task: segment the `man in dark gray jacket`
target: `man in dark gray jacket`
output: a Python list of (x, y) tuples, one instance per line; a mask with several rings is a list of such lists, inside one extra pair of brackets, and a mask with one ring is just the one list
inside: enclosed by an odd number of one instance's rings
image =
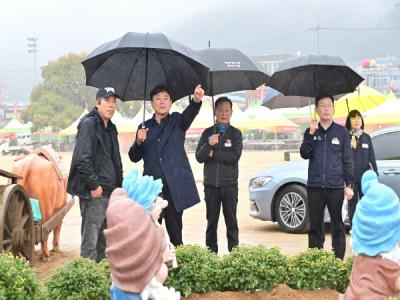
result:
[(321, 121), (313, 120), (310, 127), (305, 130), (303, 143), (300, 148), (300, 153), (303, 159), (309, 159), (307, 188), (309, 216), (309, 223), (308, 244), (310, 248), (317, 248), (322, 249), (325, 240), (324, 223), (324, 215), (325, 207), (327, 206), (331, 218), (332, 236), (332, 246), (336, 257), (343, 259), (345, 254), (346, 245), (344, 225), (341, 212), (344, 198), (351, 199), (353, 195), (353, 170), (354, 166), (349, 137), (347, 130), (343, 127), (333, 122), (334, 108), (334, 99), (330, 96), (321, 96), (316, 98), (315, 109)]
[(236, 217), (238, 197), (238, 164), (242, 151), (242, 133), (237, 129), (229, 124), (232, 113), (232, 103), (230, 99), (226, 97), (220, 97), (215, 103), (216, 125), (208, 128), (203, 132), (196, 149), (196, 158), (199, 163), (204, 163), (204, 187), (207, 216), (206, 244), (209, 249), (216, 253), (218, 252), (217, 235), (217, 229), (221, 206), (222, 203), (223, 212), (227, 229), (228, 249), (230, 251), (239, 244), (237, 217)]
[(103, 232), (106, 227), (106, 222), (105, 215), (111, 193), (117, 187), (121, 187), (122, 183), (122, 166), (116, 128), (111, 119), (116, 109), (116, 95), (113, 88), (107, 87), (98, 90), (96, 97), (96, 107), (89, 113), (80, 120), (74, 151), (72, 159), (67, 190), (69, 194), (79, 196), (82, 221), (81, 228), (81, 256), (89, 258), (98, 262), (104, 258), (106, 245)]

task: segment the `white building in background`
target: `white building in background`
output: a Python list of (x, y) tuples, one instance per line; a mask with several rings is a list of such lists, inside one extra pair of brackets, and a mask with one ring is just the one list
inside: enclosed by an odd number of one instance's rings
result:
[(260, 69), (264, 72), (269, 75), (272, 75), (276, 70), (279, 66), (279, 64), (287, 60), (296, 56), (295, 54), (274, 54), (276, 55), (272, 55), (254, 56), (250, 57), (253, 61), (257, 63)]
[(375, 89), (383, 93), (388, 93), (391, 89), (396, 95), (400, 95), (400, 58), (392, 56), (387, 56), (385, 57), (380, 57), (373, 59), (367, 59), (363, 60), (359, 69), (360, 75), (364, 77), (366, 85)]

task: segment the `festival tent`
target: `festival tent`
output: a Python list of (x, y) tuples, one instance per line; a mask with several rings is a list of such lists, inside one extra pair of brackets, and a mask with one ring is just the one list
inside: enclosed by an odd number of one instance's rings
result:
[(2, 130), (5, 134), (6, 132), (11, 133), (22, 133), (29, 132), (31, 131), (32, 123), (30, 122), (23, 124), (17, 120), (18, 119), (14, 117), (4, 126)]
[(244, 119), (236, 124), (238, 128), (244, 131), (255, 129), (271, 130), (277, 132), (293, 132), (298, 131), (300, 125), (298, 125), (284, 117), (283, 115), (278, 112), (269, 109), (263, 106), (251, 106), (243, 113)]
[(369, 127), (377, 127), (373, 125), (377, 125), (379, 127), (383, 126), (396, 125), (400, 125), (400, 99), (396, 100), (387, 100), (382, 104), (370, 110), (363, 114), (365, 124)]
[(70, 125), (66, 128), (58, 132), (60, 133), (57, 133), (61, 136), (69, 136), (76, 135), (77, 131), (77, 127), (80, 121), (83, 116), (89, 113), (88, 109), (86, 108), (85, 108), (78, 118)]

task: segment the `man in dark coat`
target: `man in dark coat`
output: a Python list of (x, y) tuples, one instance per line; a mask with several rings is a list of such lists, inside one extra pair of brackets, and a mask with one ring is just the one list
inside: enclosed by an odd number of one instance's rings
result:
[(67, 190), (69, 194), (79, 196), (82, 220), (81, 229), (81, 256), (95, 260), (98, 262), (104, 258), (106, 245), (103, 232), (107, 225), (105, 215), (111, 193), (117, 187), (121, 187), (123, 178), (122, 167), (116, 128), (111, 119), (116, 109), (116, 95), (113, 88), (107, 87), (98, 90), (96, 97), (96, 105), (91, 112), (84, 116), (80, 121), (74, 150), (71, 164)]
[(129, 156), (132, 162), (137, 162), (143, 159), (144, 163), (144, 168), (143, 175), (149, 175), (154, 177), (154, 179), (162, 179), (163, 185), (162, 195), (164, 200), (168, 200), (168, 207), (163, 211), (166, 227), (172, 243), (176, 246), (183, 244), (182, 239), (182, 215), (184, 210), (200, 202), (200, 201), (194, 178), (184, 147), (185, 135), (191, 124), (201, 108), (201, 100), (204, 94), (204, 91), (199, 84), (194, 91), (194, 99), (190, 100), (189, 106), (181, 113), (169, 113), (172, 103), (168, 87), (160, 85), (155, 87), (150, 94), (151, 100), (151, 104), (155, 112), (152, 118), (146, 121), (143, 128), (139, 125), (135, 141), (129, 151)]
[(332, 236), (332, 247), (337, 258), (343, 259), (345, 254), (346, 245), (344, 225), (341, 212), (344, 198), (345, 196), (349, 201), (353, 196), (353, 170), (354, 166), (349, 137), (347, 130), (344, 127), (333, 122), (334, 108), (334, 99), (330, 96), (321, 96), (316, 98), (315, 107), (316, 113), (319, 115), (320, 121), (313, 120), (310, 127), (305, 130), (303, 143), (300, 148), (300, 153), (303, 159), (309, 159), (307, 188), (309, 215), (309, 225), (308, 242), (309, 248), (317, 248), (322, 249), (325, 240), (324, 223), (324, 215), (325, 207), (327, 206), (331, 218)]
[(222, 205), (227, 231), (228, 247), (229, 252), (239, 243), (239, 233), (236, 214), (237, 213), (238, 193), (238, 164), (242, 151), (242, 135), (240, 130), (230, 125), (230, 120), (232, 113), (232, 103), (230, 99), (226, 97), (220, 97), (215, 103), (216, 125), (208, 128), (203, 132), (196, 149), (196, 158), (199, 163), (204, 163), (204, 189), (207, 212), (207, 220), (206, 243), (207, 247), (213, 252), (218, 253), (217, 234), (217, 229), (221, 206)]

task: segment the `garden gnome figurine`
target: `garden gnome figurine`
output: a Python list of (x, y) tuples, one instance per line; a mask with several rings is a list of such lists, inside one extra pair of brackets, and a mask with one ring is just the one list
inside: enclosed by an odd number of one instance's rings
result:
[(115, 300), (150, 299), (159, 300), (180, 299), (180, 293), (162, 285), (169, 272), (164, 262), (170, 260), (171, 254), (167, 245), (166, 230), (157, 223), (161, 210), (167, 206), (168, 202), (160, 198), (155, 201), (158, 194), (159, 182), (138, 177), (134, 183), (140, 203), (148, 203), (152, 198), (150, 207), (147, 211), (143, 205), (136, 203), (135, 199), (130, 198), (124, 189), (118, 188), (112, 193), (106, 215), (108, 227), (105, 231), (106, 243), (106, 254), (109, 260), (113, 285), (111, 289), (111, 299)]
[(399, 296), (400, 290), (400, 206), (399, 199), (394, 191), (385, 185), (378, 182), (377, 174), (370, 170), (365, 172), (361, 179), (362, 191), (364, 195), (358, 204), (353, 220), (352, 233), (352, 248), (356, 256), (353, 263), (352, 271), (349, 285), (344, 295), (340, 295), (340, 299), (387, 299), (392, 296)]

